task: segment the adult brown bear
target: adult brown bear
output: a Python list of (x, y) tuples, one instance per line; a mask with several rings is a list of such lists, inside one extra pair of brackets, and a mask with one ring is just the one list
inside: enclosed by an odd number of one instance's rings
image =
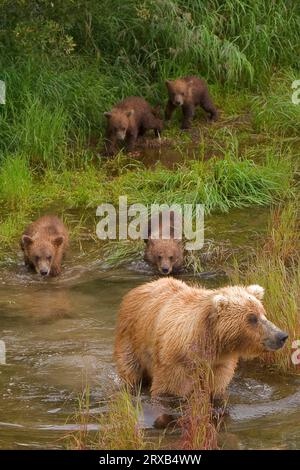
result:
[(277, 350), (283, 346), (288, 335), (280, 330), (266, 318), (266, 313), (261, 301), (265, 290), (257, 285), (243, 286), (232, 286), (211, 290), (200, 287), (190, 286), (183, 282), (169, 277), (150, 282), (131, 290), (124, 298), (120, 308), (116, 330), (115, 355), (118, 371), (123, 380), (134, 387), (144, 378), (152, 382), (151, 391), (153, 396), (168, 394), (178, 396), (187, 396), (193, 391), (193, 375), (195, 364), (195, 355), (201, 360), (208, 361), (213, 373), (213, 381), (211, 385), (213, 399), (221, 398), (231, 380), (240, 357), (248, 358), (258, 356), (264, 352)]

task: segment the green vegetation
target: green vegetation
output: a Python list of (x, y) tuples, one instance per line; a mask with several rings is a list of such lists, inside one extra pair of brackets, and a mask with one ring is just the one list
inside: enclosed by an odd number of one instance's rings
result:
[[(69, 1), (3, 0), (0, 7), (0, 79), (6, 81), (7, 95), (6, 105), (0, 105), (0, 188), (1, 212), (0, 242), (3, 247), (13, 246), (25, 223), (40, 213), (58, 207), (61, 214), (67, 209), (94, 210), (96, 205), (104, 200), (116, 202), (120, 194), (127, 194), (129, 201), (150, 202), (201, 202), (205, 204), (207, 213), (280, 201), (290, 193), (299, 127), (299, 107), (291, 103), (291, 83), (299, 74), (300, 16), (296, 1), (272, 3), (264, 0), (235, 2), (231, 0), (219, 1), (146, 0), (138, 4), (133, 0), (102, 0), (101, 5), (95, 0), (74, 2)], [(141, 162), (119, 156), (112, 162), (101, 158), (105, 122), (103, 115), (116, 101), (130, 94), (144, 95), (152, 104), (160, 103), (164, 106), (166, 95), (164, 83), (166, 78), (199, 73), (207, 79), (222, 115), (220, 122), (213, 126), (202, 125), (203, 134), (195, 141), (177, 130), (177, 121), (165, 134), (168, 142), (180, 151), (183, 161), (173, 171), (157, 165), (154, 170), (145, 168)], [(186, 162), (186, 148), (192, 141), (194, 161)], [(251, 116), (247, 123), (242, 116)], [(274, 142), (274, 130), (278, 133)]]
[(295, 80), (299, 79), (299, 75), (289, 70), (286, 72), (273, 76), (270, 82), (268, 91), (263, 93), (259, 96), (254, 97), (252, 106), (254, 115), (254, 124), (258, 129), (260, 131), (265, 131), (276, 132), (276, 136), (284, 135), (293, 137), (296, 137), (300, 130), (300, 106), (291, 104), (291, 98), (293, 93), (292, 84)]
[[(1, 29), (0, 39), (1, 55), (1, 79), (6, 81), (8, 93), (6, 106), (1, 107), (2, 120), (0, 146), (3, 156), (13, 152), (26, 152), (32, 162), (43, 167), (79, 164), (76, 156), (90, 140), (92, 135), (98, 137), (103, 134), (103, 111), (109, 109), (115, 101), (129, 94), (142, 94), (152, 101), (161, 102), (165, 100), (164, 79), (191, 73), (202, 74), (213, 84), (213, 93), (220, 97), (233, 90), (236, 84), (256, 90), (271, 84), (271, 97), (274, 97), (272, 76), (274, 71), (288, 67), (291, 71), (278, 79), (278, 97), (282, 96), (282, 81), (289, 90), (292, 76), (296, 76), (299, 53), (299, 31), (300, 17), (296, 1), (272, 3), (264, 0), (235, 2), (231, 0), (219, 1), (146, 0), (138, 5), (133, 1), (103, 0), (100, 7), (98, 1), (51, 2), (32, 0), (21, 1), (3, 0), (0, 7)], [(241, 101), (241, 97), (236, 96), (235, 100)]]
[[(145, 429), (143, 422), (143, 413), (140, 392), (134, 396), (124, 385), (117, 390), (114, 386), (105, 402), (96, 404), (104, 409), (100, 414), (91, 412), (90, 393), (89, 387), (85, 388), (78, 400), (78, 405), (76, 413), (69, 421), (76, 430), (69, 433), (64, 437), (66, 447), (70, 449), (83, 450), (87, 449), (106, 450), (126, 450), (165, 449), (166, 429), (176, 429), (177, 440), (172, 444), (172, 449), (217, 449), (217, 431), (219, 424), (213, 422), (209, 383), (211, 372), (208, 366), (204, 364), (199, 364), (195, 376), (193, 393), (189, 399), (185, 400), (181, 405), (178, 401), (178, 409), (181, 413), (180, 419), (173, 415), (168, 415), (171, 420), (158, 436), (151, 436), (150, 432)], [(160, 415), (156, 421), (165, 422), (165, 415)]]
[[(141, 403), (139, 394), (134, 402), (132, 396), (126, 388), (114, 391), (108, 400), (107, 411), (98, 416), (94, 417), (90, 414), (90, 404), (89, 387), (83, 390), (78, 402), (78, 411), (71, 421), (78, 427), (78, 431), (73, 432), (66, 436), (67, 448), (80, 450), (84, 449), (111, 450), (140, 450), (148, 448), (145, 433), (139, 422), (141, 415)], [(99, 431), (90, 431), (88, 426), (93, 424)]]
[[(141, 164), (129, 165), (119, 166), (119, 174), (112, 179), (110, 175), (110, 164), (103, 164), (97, 168), (91, 164), (80, 170), (65, 170), (60, 172), (50, 169), (38, 176), (30, 172), (29, 164), (25, 157), (11, 157), (6, 159), (0, 170), (0, 200), (8, 215), (0, 230), (0, 238), (3, 242), (12, 240), (6, 235), (10, 233), (12, 237), (18, 236), (20, 229), (18, 223), (40, 210), (44, 211), (51, 207), (79, 208), (85, 211), (89, 209), (94, 212), (97, 205), (103, 202), (111, 202), (118, 205), (120, 195), (127, 195), (129, 204), (139, 202), (144, 204), (163, 203), (204, 203), (207, 215), (214, 211), (226, 212), (232, 208), (248, 207), (252, 205), (268, 205), (273, 202), (278, 202), (292, 194), (293, 167), (290, 160), (270, 153), (261, 164), (256, 164), (251, 160), (236, 157), (226, 153), (223, 159), (212, 158), (206, 161), (197, 159), (192, 159), (172, 170), (157, 165), (150, 170)], [(14, 231), (11, 216), (11, 210), (15, 211), (16, 226)], [(7, 226), (11, 227), (8, 232)]]
[(288, 160), (279, 159), (273, 155), (261, 165), (257, 165), (251, 160), (234, 158), (229, 154), (225, 154), (222, 160), (212, 158), (208, 161), (193, 160), (181, 165), (172, 172), (159, 166), (154, 169), (140, 169), (133, 172), (124, 173), (114, 180), (113, 188), (115, 192), (113, 200), (117, 201), (119, 194), (128, 194), (128, 203), (138, 202), (149, 204), (154, 203), (165, 203), (170, 204), (175, 201), (180, 204), (191, 203), (189, 204), (201, 203), (205, 205), (206, 214), (216, 211), (226, 212), (232, 207), (247, 207), (251, 205), (266, 205), (274, 200), (278, 200), (289, 192), (292, 176), (292, 172)]

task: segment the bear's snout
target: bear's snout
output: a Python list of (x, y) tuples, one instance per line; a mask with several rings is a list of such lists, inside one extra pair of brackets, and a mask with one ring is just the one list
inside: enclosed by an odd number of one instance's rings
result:
[(266, 346), (267, 351), (274, 351), (279, 349), (283, 347), (288, 337), (287, 333), (280, 330), (272, 323), (268, 321), (265, 321), (266, 338), (264, 342), (265, 348)]
[(120, 141), (124, 141), (126, 136), (126, 131), (118, 131), (117, 134), (117, 139)]
[(165, 274), (166, 275), (170, 273), (171, 272), (171, 268), (167, 267), (162, 267), (161, 270), (162, 274)]
[(49, 270), (47, 268), (43, 268), (41, 269), (40, 270), (40, 275), (43, 276), (43, 277), (48, 275), (49, 274)]
[(282, 332), (280, 331), (277, 336), (277, 343), (278, 341), (279, 348), (283, 347), (284, 344), (288, 338), (288, 334), (286, 332)]
[(177, 106), (181, 106), (183, 105), (183, 101), (182, 97), (175, 97), (174, 101), (174, 105)]

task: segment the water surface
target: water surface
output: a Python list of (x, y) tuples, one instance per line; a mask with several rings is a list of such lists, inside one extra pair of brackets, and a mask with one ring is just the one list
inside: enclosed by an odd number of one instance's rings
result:
[[(66, 445), (63, 437), (75, 427), (70, 418), (78, 408), (78, 397), (85, 385), (89, 383), (92, 412), (97, 413), (103, 411), (109, 385), (117, 381), (112, 355), (117, 310), (123, 295), (130, 289), (156, 276), (147, 266), (140, 270), (141, 263), (132, 263), (121, 268), (105, 270), (92, 242), (87, 246), (84, 256), (74, 246), (65, 263), (61, 278), (45, 280), (25, 271), (20, 254), (5, 261), (0, 268), (0, 339), (5, 341), (7, 353), (6, 365), (0, 365), (0, 447), (15, 449), (62, 448)], [(297, 377), (282, 376), (262, 368), (256, 363), (247, 363), (240, 367), (230, 387), (229, 413), (220, 437), (221, 445), (227, 448), (286, 448), (291, 449), (300, 447), (300, 381)], [(232, 211), (230, 216), (213, 216), (208, 221), (207, 237), (216, 240), (230, 240), (234, 247), (243, 247), (248, 250), (255, 245), (258, 234), (266, 229), (268, 210)], [(158, 410), (152, 406), (148, 393), (143, 395), (145, 425), (151, 434), (155, 435), (159, 432), (152, 429)], [(208, 288), (226, 283), (226, 277), (212, 274), (198, 280)], [(192, 279), (192, 275), (184, 274), (183, 279)]]

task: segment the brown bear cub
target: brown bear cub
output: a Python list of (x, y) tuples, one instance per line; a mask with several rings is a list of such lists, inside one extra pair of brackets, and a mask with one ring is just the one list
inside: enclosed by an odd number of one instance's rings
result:
[(160, 274), (167, 275), (180, 271), (183, 267), (184, 255), (184, 247), (182, 241), (174, 238), (174, 212), (170, 211), (169, 221), (170, 229), (168, 238), (164, 240), (162, 233), (162, 215), (160, 212), (159, 217), (158, 228), (156, 230), (151, 227), (151, 219), (148, 220), (148, 238), (144, 240), (146, 244), (145, 247), (144, 258), (147, 262), (155, 267)]
[(167, 90), (168, 90), (169, 97), (165, 112), (165, 119), (170, 120), (174, 111), (177, 107), (181, 107), (183, 115), (182, 125), (182, 129), (186, 129), (191, 127), (191, 121), (195, 114), (195, 110), (196, 106), (201, 106), (208, 114), (210, 120), (217, 120), (218, 116), (217, 110), (209, 94), (207, 83), (204, 80), (194, 76), (188, 76), (172, 81), (166, 81)]
[(125, 296), (120, 307), (116, 330), (115, 355), (118, 371), (122, 379), (131, 386), (138, 385), (143, 379), (150, 380), (152, 397), (165, 394), (183, 397), (188, 396), (193, 390), (193, 379), (202, 361), (208, 362), (212, 370), (211, 389), (213, 399), (222, 398), (234, 374), (239, 358), (253, 358), (265, 352), (282, 348), (288, 336), (267, 319), (265, 310), (261, 301), (265, 290), (258, 285), (242, 286), (231, 286), (210, 290), (201, 287), (190, 286), (179, 280), (169, 277), (150, 282), (133, 289)]
[(40, 218), (27, 227), (22, 236), (20, 244), (24, 254), (24, 260), (26, 265), (34, 270), (42, 276), (57, 276), (61, 271), (61, 264), (63, 256), (68, 247), (69, 239), (67, 230), (63, 223), (58, 217), (49, 215)]
[(125, 142), (127, 149), (129, 152), (133, 150), (138, 136), (142, 136), (147, 130), (153, 129), (157, 137), (163, 128), (163, 122), (158, 116), (157, 110), (152, 108), (147, 101), (140, 97), (129, 97), (119, 103), (109, 112), (104, 113), (107, 119), (107, 155), (114, 155), (117, 151), (117, 142)]

